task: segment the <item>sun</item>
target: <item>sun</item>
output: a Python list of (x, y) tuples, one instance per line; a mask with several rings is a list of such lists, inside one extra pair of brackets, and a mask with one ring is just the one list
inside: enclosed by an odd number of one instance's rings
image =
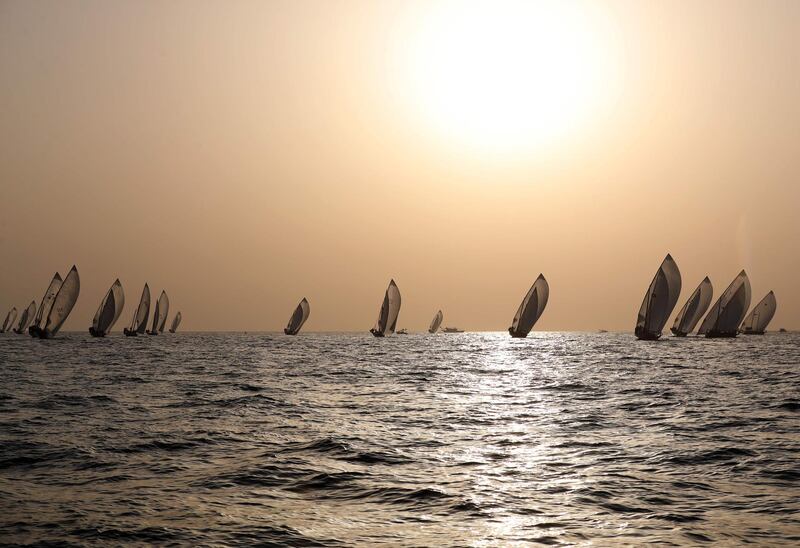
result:
[(417, 15), (413, 31), (406, 41), (406, 88), (417, 111), (449, 142), (467, 144), (488, 153), (538, 149), (561, 140), (578, 131), (593, 115), (608, 96), (614, 79), (610, 53), (611, 43), (597, 14), (589, 11), (585, 2), (530, 1), (462, 1), (428, 4), (425, 12)]

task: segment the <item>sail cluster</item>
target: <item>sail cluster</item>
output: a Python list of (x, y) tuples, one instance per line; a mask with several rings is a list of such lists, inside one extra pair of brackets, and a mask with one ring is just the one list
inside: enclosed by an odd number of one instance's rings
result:
[[(777, 306), (774, 294), (771, 290), (747, 316), (751, 300), (751, 285), (746, 273), (743, 269), (734, 279), (709, 310), (713, 295), (713, 286), (708, 276), (703, 279), (677, 314), (671, 329), (675, 336), (684, 337), (691, 333), (703, 318), (697, 333), (710, 338), (736, 337), (738, 333), (753, 334), (762, 334), (773, 317)], [(680, 271), (671, 256), (667, 255), (647, 290), (637, 318), (635, 333), (638, 338), (654, 340), (660, 338), (662, 330), (677, 301), (680, 292), (681, 282)]]
[[(64, 278), (57, 271), (53, 276), (37, 308), (36, 302), (32, 301), (19, 315), (16, 307), (12, 307), (0, 325), (0, 333), (11, 330), (18, 334), (27, 332), (33, 337), (47, 339), (55, 337), (63, 326), (73, 309), (80, 294), (80, 279), (77, 268), (73, 266)], [(121, 282), (117, 278), (104, 295), (93, 318), (89, 331), (94, 337), (103, 337), (109, 333), (121, 316), (125, 303), (125, 296)], [(125, 335), (136, 335), (145, 333), (150, 307), (150, 288), (145, 284), (139, 303), (129, 326), (124, 328)], [(163, 290), (156, 305), (156, 312), (153, 322), (152, 334), (162, 333), (166, 324), (170, 301)], [(181, 321), (181, 312), (174, 317), (170, 331), (175, 333)]]
[[(713, 284), (706, 276), (694, 290), (677, 314), (670, 329), (675, 336), (684, 337), (692, 333), (699, 323), (698, 335), (709, 337), (735, 337), (739, 334), (763, 334), (778, 309), (775, 294), (771, 291), (748, 313), (752, 294), (750, 280), (743, 269), (729, 285), (712, 306)], [(46, 339), (54, 337), (65, 323), (80, 295), (80, 280), (77, 268), (73, 266), (64, 279), (56, 271), (38, 306), (34, 300), (20, 313), (15, 306), (11, 308), (0, 325), (0, 333), (12, 330), (19, 335), (27, 330), (31, 336)], [(635, 334), (639, 339), (656, 340), (662, 336), (664, 328), (677, 303), (682, 287), (681, 273), (671, 255), (667, 254), (657, 270), (645, 293), (636, 319)], [(542, 316), (549, 300), (549, 283), (541, 273), (525, 295), (517, 309), (508, 332), (513, 338), (525, 338)], [(147, 330), (151, 305), (150, 287), (146, 282), (129, 324), (122, 330), (127, 337), (144, 334), (157, 335), (165, 332), (171, 300), (163, 289), (156, 302), (151, 327)], [(116, 279), (101, 300), (89, 329), (93, 336), (102, 337), (110, 333), (124, 310), (125, 296), (120, 280)], [(377, 319), (370, 331), (376, 338), (398, 333), (406, 334), (407, 330), (396, 331), (401, 305), (401, 294), (393, 278), (385, 291)], [(309, 301), (304, 297), (293, 311), (284, 330), (286, 335), (297, 335), (311, 315)], [(438, 310), (429, 324), (428, 333), (434, 334), (440, 331), (443, 320), (443, 310)], [(179, 310), (173, 318), (168, 332), (175, 333), (183, 320)], [(443, 333), (460, 333), (459, 329), (446, 327)]]

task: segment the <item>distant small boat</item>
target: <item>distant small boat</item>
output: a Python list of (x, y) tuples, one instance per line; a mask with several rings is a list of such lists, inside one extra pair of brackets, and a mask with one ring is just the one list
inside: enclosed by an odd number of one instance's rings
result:
[(42, 323), (46, 321), (56, 295), (62, 284), (62, 279), (59, 273), (56, 272), (49, 285), (41, 301), (33, 322), (28, 328), (29, 334), (34, 337), (38, 337), (42, 327)]
[(36, 312), (36, 305), (35, 301), (31, 301), (27, 309), (22, 313), (18, 326), (13, 330), (17, 334), (23, 334), (26, 330), (29, 325), (33, 322)]
[(94, 317), (92, 325), (89, 329), (90, 334), (94, 337), (103, 337), (109, 333), (121, 314), (124, 306), (124, 292), (119, 279), (116, 279), (104, 297)]
[(146, 325), (149, 317), (150, 305), (151, 300), (149, 287), (147, 283), (145, 283), (138, 306), (134, 313), (130, 326), (122, 330), (126, 336), (135, 336), (146, 333)]
[(784, 328), (780, 328), (779, 331), (781, 333), (787, 333), (787, 330)]
[(399, 330), (395, 333), (398, 335), (407, 335), (408, 333), (407, 329), (404, 328)]
[(669, 253), (657, 271), (645, 295), (637, 317), (635, 332), (637, 338), (643, 340), (656, 340), (660, 338), (664, 327), (678, 300), (681, 289), (681, 277), (678, 267)]
[(443, 320), (443, 314), (441, 310), (439, 310), (434, 317), (430, 324), (428, 331), (431, 335), (437, 332)]
[(600, 329), (597, 331), (599, 334), (603, 334), (608, 332), (608, 331), (604, 329)]
[(770, 291), (753, 309), (745, 319), (739, 331), (743, 334), (763, 335), (768, 325), (774, 316), (777, 306), (776, 299), (773, 291)]
[(310, 315), (310, 306), (306, 298), (303, 298), (295, 309), (284, 331), (285, 335), (297, 335), (304, 324)]
[(749, 307), (751, 299), (751, 286), (746, 273), (743, 269), (731, 283), (711, 308), (697, 333), (710, 338), (732, 338), (737, 336), (739, 328)]
[(713, 287), (709, 278), (705, 277), (698, 286), (689, 298), (676, 317), (671, 330), (674, 335), (680, 337), (684, 337), (693, 331), (708, 309), (710, 305), (713, 295)]
[(547, 304), (549, 296), (549, 285), (544, 276), (540, 274), (523, 299), (515, 315), (511, 325), (508, 329), (509, 334), (515, 338), (525, 338), (529, 333), (542, 314)]
[(151, 330), (146, 332), (149, 335), (156, 335), (163, 333), (169, 309), (169, 299), (165, 291), (163, 289), (156, 304)]
[(17, 317), (18, 313), (16, 307), (12, 307), (7, 314), (3, 323), (0, 329), (0, 333), (6, 332), (11, 329)]
[(442, 333), (446, 333), (450, 334), (455, 333), (462, 333), (465, 331), (456, 327), (446, 327), (442, 329)]
[(58, 332), (68, 317), (78, 299), (80, 291), (80, 281), (77, 269), (74, 265), (60, 286), (52, 302), (52, 305), (49, 311), (44, 328), (38, 328), (34, 336), (44, 339), (49, 339), (54, 337)]
[(369, 330), (376, 337), (382, 337), (395, 332), (398, 317), (401, 305), (401, 297), (399, 289), (392, 278), (386, 290), (377, 321), (375, 326)]
[(182, 320), (182, 316), (180, 311), (178, 311), (174, 318), (170, 328), (169, 331), (171, 333), (175, 333), (177, 330)]

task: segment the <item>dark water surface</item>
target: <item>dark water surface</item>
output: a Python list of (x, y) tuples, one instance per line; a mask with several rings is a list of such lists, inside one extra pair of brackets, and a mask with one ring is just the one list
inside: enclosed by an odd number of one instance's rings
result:
[(735, 340), (670, 339), (657, 343), (637, 342), (628, 334), (536, 333), (521, 341), (496, 333), (375, 338), (367, 334), (182, 334), (153, 337), (92, 339), (84, 334), (65, 334), (59, 341), (0, 334), (0, 542), (21, 543), (225, 545), (326, 546), (505, 546), (535, 542), (548, 544), (753, 543), (771, 546), (800, 544), (800, 336), (794, 334), (741, 337)]

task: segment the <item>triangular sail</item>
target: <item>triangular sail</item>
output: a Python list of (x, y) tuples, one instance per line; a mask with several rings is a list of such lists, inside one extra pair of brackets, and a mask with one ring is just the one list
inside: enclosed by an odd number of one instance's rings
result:
[(303, 298), (294, 311), (285, 329), (285, 333), (291, 335), (296, 335), (300, 330), (310, 315), (310, 306), (307, 300)]
[(177, 330), (180, 324), (182, 319), (182, 315), (180, 311), (178, 311), (174, 318), (170, 328), (169, 331), (174, 334)]
[(635, 331), (637, 338), (650, 339), (656, 339), (660, 337), (663, 329), (678, 300), (681, 289), (681, 278), (679, 270), (673, 258), (668, 254), (657, 271), (645, 295), (637, 317), (637, 322)]
[(35, 301), (31, 301), (31, 302), (27, 308), (22, 314), (18, 325), (14, 332), (19, 333), (17, 334), (23, 333), (32, 322), (35, 316), (36, 312), (36, 305)]
[(59, 273), (56, 272), (49, 285), (41, 301), (32, 325), (38, 328), (43, 327), (42, 323), (46, 320), (50, 312), (51, 307), (56, 295), (62, 284), (62, 279)]
[(749, 306), (751, 295), (751, 287), (746, 273), (743, 269), (726, 289), (709, 311), (699, 329), (698, 334), (714, 337), (719, 336), (735, 336)]
[(700, 320), (707, 311), (713, 296), (713, 287), (709, 278), (705, 277), (689, 298), (676, 317), (671, 330), (675, 335), (684, 336), (692, 332)]
[(151, 331), (153, 333), (159, 333), (163, 332), (167, 317), (169, 308), (169, 300), (166, 293), (163, 289), (157, 302)]
[(93, 320), (92, 326), (94, 331), (104, 334), (108, 333), (116, 322), (120, 315), (124, 306), (124, 293), (120, 281), (117, 279), (112, 285), (101, 302)]
[(149, 316), (151, 298), (148, 284), (145, 283), (140, 299), (139, 304), (133, 316), (129, 329), (129, 331), (141, 334), (145, 333), (147, 321)]
[(549, 297), (549, 285), (544, 276), (540, 274), (524, 297), (513, 319), (509, 332), (514, 337), (523, 338), (527, 336), (535, 324), (541, 316), (547, 304)]
[(740, 330), (745, 333), (764, 333), (764, 332), (772, 319), (776, 311), (777, 305), (776, 299), (773, 291), (770, 291), (752, 310), (745, 319)]
[(1, 327), (0, 328), (0, 332), (4, 332), (11, 329), (16, 319), (18, 313), (16, 307), (12, 307), (9, 311)]
[(437, 332), (443, 320), (443, 314), (441, 310), (439, 310), (434, 317), (429, 327), (428, 331), (432, 334)]
[(400, 309), (401, 303), (401, 298), (399, 289), (392, 278), (386, 291), (377, 322), (372, 331), (376, 335), (384, 335), (393, 333), (395, 330)]
[(77, 269), (74, 265), (64, 280), (54, 300), (45, 325), (44, 331), (46, 337), (51, 337), (57, 334), (69, 315), (78, 298), (80, 290), (80, 282)]

